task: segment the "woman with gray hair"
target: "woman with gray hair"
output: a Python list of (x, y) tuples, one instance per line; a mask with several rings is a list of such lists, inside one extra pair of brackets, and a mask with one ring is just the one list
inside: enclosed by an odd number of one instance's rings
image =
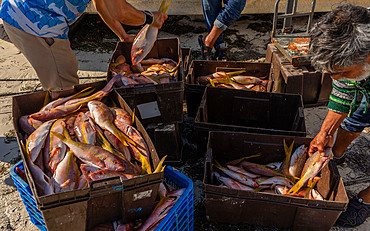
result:
[[(317, 151), (323, 152), (325, 147), (332, 147), (335, 163), (342, 164), (345, 160), (345, 151), (351, 142), (359, 136), (365, 127), (370, 126), (370, 32), (370, 10), (363, 7), (347, 4), (338, 7), (321, 18), (320, 18), (311, 31), (311, 42), (310, 46), (311, 62), (314, 67), (320, 70), (328, 72), (333, 80), (333, 89), (331, 93), (328, 105), (329, 110), (319, 132), (310, 144), (309, 155)], [(345, 227), (353, 227), (362, 224), (370, 215), (370, 185), (356, 196), (350, 200), (346, 211), (341, 214), (337, 221), (337, 224)], [(336, 138), (334, 143), (334, 133), (338, 130)]]

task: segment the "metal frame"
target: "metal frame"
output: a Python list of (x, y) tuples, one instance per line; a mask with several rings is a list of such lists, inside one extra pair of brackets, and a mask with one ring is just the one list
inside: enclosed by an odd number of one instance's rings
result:
[(275, 1), (275, 6), (273, 22), (272, 38), (283, 37), (297, 37), (293, 35), (287, 35), (285, 32), (284, 35), (277, 35), (276, 30), (277, 24), (277, 20), (283, 18), (284, 20), (284, 26), (283, 31), (289, 31), (289, 28), (291, 28), (292, 18), (297, 17), (309, 16), (308, 21), (306, 32), (306, 36), (308, 36), (308, 33), (311, 28), (314, 12), (316, 1), (317, 0), (312, 0), (311, 9), (311, 11), (305, 12), (297, 12), (297, 4), (298, 0), (287, 0), (287, 5), (285, 14), (278, 14), (278, 9), (280, 1), (280, 0)]

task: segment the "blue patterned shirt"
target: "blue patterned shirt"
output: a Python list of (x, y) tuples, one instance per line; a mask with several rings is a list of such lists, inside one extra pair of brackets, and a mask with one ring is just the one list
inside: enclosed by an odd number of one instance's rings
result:
[(7, 23), (30, 34), (43, 37), (49, 37), (67, 39), (68, 35), (69, 26), (82, 14), (91, 0), (3, 0), (0, 10), (0, 17)]

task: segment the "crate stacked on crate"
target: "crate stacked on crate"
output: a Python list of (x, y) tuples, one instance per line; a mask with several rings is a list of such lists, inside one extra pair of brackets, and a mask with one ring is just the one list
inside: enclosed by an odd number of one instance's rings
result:
[[(155, 229), (156, 230), (183, 230), (192, 231), (194, 224), (193, 188), (193, 184), (191, 180), (179, 172), (169, 166), (164, 169), (164, 181), (176, 189), (185, 188), (184, 192), (173, 207)], [(23, 180), (16, 170), (18, 168), (23, 171), (24, 171), (23, 161), (20, 161), (11, 168), (10, 173), (12, 178), (23, 201), (24, 206), (29, 214), (32, 223), (36, 225), (41, 231), (47, 231), (43, 215), (36, 205), (36, 201), (30, 188), (27, 182)], [(63, 226), (57, 230), (66, 230)]]
[(274, 44), (269, 44), (267, 48), (266, 58), (265, 62), (271, 63), (271, 69), (269, 78), (268, 91), (271, 92), (283, 93), (298, 94), (302, 95), (303, 101), (305, 107), (324, 105), (328, 103), (329, 98), (332, 87), (331, 84), (331, 79), (328, 73), (323, 73), (314, 69), (311, 65), (293, 66), (291, 62), (276, 48)]
[[(163, 38), (157, 40), (149, 54), (147, 55), (146, 59), (156, 59), (167, 58), (179, 63), (175, 81), (157, 84), (140, 84), (131, 86), (115, 87), (115, 89), (126, 101), (130, 107), (134, 109), (137, 116), (146, 128), (156, 126), (170, 126), (181, 127), (183, 120), (184, 82), (183, 84), (183, 77), (186, 73), (188, 64), (190, 62), (191, 48), (184, 48), (180, 49), (178, 38)], [(132, 43), (127, 43), (119, 42), (111, 58), (111, 62), (115, 61), (121, 54), (125, 57), (127, 64), (131, 65), (131, 51)], [(170, 150), (168, 143), (160, 142), (156, 142), (156, 140), (162, 140), (159, 136), (163, 133), (158, 132), (156, 133), (151, 132), (150, 134), (156, 148), (163, 150)], [(178, 147), (165, 154), (169, 157), (168, 160), (180, 162), (182, 154), (180, 145)], [(180, 130), (173, 130), (171, 139), (176, 139), (175, 144), (181, 144)], [(109, 67), (107, 76), (108, 80), (113, 76)], [(155, 134), (157, 137), (151, 136)]]
[(320, 178), (317, 183), (315, 189), (322, 197), (322, 200), (316, 199), (309, 199), (305, 197), (291, 196), (280, 194), (266, 190), (257, 191), (252, 188), (243, 190), (239, 189), (231, 188), (221, 184), (216, 178), (220, 178), (214, 172), (219, 169), (217, 164), (223, 165), (232, 161), (258, 153), (261, 154), (252, 158), (244, 160), (250, 162), (262, 165), (284, 161), (283, 160), (285, 156), (283, 142), (290, 144), (294, 141), (293, 151), (302, 144), (307, 146), (311, 143), (311, 138), (281, 135), (267, 135), (238, 132), (227, 132), (215, 131), (210, 133), (207, 150), (205, 157), (204, 192), (205, 196), (206, 216), (212, 221), (233, 224), (245, 223), (282, 228), (287, 228), (293, 230), (330, 230), (342, 211), (344, 211), (348, 203), (348, 198), (341, 177), (340, 177), (334, 161), (330, 160), (321, 171)]
[(298, 136), (306, 136), (306, 130), (303, 109), (302, 99), (300, 95), (290, 94), (282, 94), (265, 92), (245, 91), (234, 90), (232, 89), (216, 88), (208, 87), (205, 91), (196, 116), (194, 127), (198, 136), (198, 153), (204, 154), (208, 138), (209, 131), (241, 131), (254, 133), (269, 134), (291, 135)]
[(268, 79), (270, 71), (270, 63), (256, 63), (237, 61), (213, 61), (197, 60), (193, 60), (189, 68), (188, 73), (186, 77), (185, 84), (185, 95), (187, 107), (187, 113), (189, 117), (195, 117), (203, 95), (206, 86), (197, 83), (197, 78), (203, 76), (207, 76), (219, 71), (229, 72), (242, 70), (246, 71), (240, 75), (247, 76), (251, 76), (256, 77), (262, 79)]
[[(41, 211), (45, 225), (50, 230), (83, 230), (90, 229), (101, 223), (111, 219), (128, 219), (148, 216), (151, 212), (157, 196), (159, 184), (163, 181), (163, 172), (143, 175), (140, 177), (124, 180), (119, 177), (104, 179), (90, 182), (90, 187), (81, 189), (43, 195), (36, 186), (35, 176), (32, 175), (29, 166), (25, 164), (25, 173), (33, 195), (34, 195), (37, 207)], [(38, 111), (43, 107), (44, 99), (48, 93), (45, 91), (41, 92), (33, 93), (13, 97), (13, 120), (18, 142), (21, 146), (21, 141), (25, 141), (25, 135), (21, 130), (19, 122), (20, 117), (24, 115), (29, 115)], [(143, 126), (137, 118), (133, 125), (141, 134), (148, 147), (149, 153), (149, 164), (154, 169), (159, 165), (159, 159), (156, 150)], [(89, 87), (97, 91), (102, 89), (107, 84), (106, 80), (90, 84), (76, 85), (74, 89), (61, 91), (51, 92), (51, 100), (69, 96)], [(117, 92), (111, 91), (105, 99), (112, 104), (122, 108), (132, 117), (132, 110)], [(30, 159), (26, 155), (21, 147), (21, 155), (24, 161)], [(100, 215), (105, 213), (105, 217)]]

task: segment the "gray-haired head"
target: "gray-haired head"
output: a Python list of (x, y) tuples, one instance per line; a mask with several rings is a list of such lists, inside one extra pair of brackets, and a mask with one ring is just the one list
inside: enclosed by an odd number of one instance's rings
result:
[(311, 60), (312, 65), (319, 70), (335, 72), (334, 66), (341, 68), (356, 65), (364, 65), (370, 51), (370, 11), (363, 7), (347, 4), (338, 7), (332, 11), (320, 18), (318, 22), (314, 26), (310, 32), (311, 36), (310, 48)]

